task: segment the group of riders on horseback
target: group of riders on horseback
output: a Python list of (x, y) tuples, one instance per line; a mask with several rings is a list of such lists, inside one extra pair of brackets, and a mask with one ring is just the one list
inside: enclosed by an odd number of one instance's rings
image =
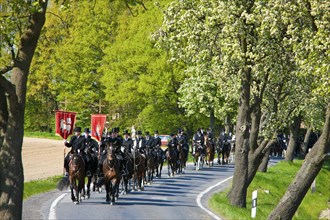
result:
[[(178, 130), (177, 134), (171, 133), (165, 151), (161, 147), (162, 143), (157, 130), (152, 137), (148, 131), (143, 136), (141, 131), (137, 131), (133, 138), (127, 130), (125, 130), (122, 137), (119, 133), (119, 128), (117, 127), (106, 133), (101, 139), (99, 143), (90, 136), (90, 130), (86, 127), (82, 136), (81, 127), (76, 127), (70, 141), (64, 141), (65, 148), (71, 148), (71, 150), (64, 159), (65, 177), (69, 176), (71, 187), (72, 200), (77, 202), (72, 190), (76, 187), (76, 194), (79, 195), (77, 187), (72, 179), (72, 173), (78, 173), (79, 169), (84, 171), (82, 175), (88, 177), (87, 190), (87, 196), (89, 196), (89, 188), (92, 178), (100, 180), (103, 178), (107, 193), (107, 201), (110, 201), (110, 196), (113, 196), (112, 202), (119, 191), (119, 182), (124, 183), (124, 191), (127, 192), (127, 186), (129, 179), (133, 179), (133, 190), (135, 185), (139, 190), (143, 189), (143, 181), (151, 183), (155, 170), (156, 172), (156, 177), (161, 177), (161, 172), (164, 160), (168, 162), (168, 175), (174, 175), (174, 173), (184, 173), (189, 152), (189, 143), (187, 134), (181, 129)], [(220, 165), (220, 154), (228, 158), (230, 150), (230, 145), (228, 135), (224, 134), (220, 135), (218, 141), (214, 141), (214, 137), (210, 128), (205, 132), (199, 128), (193, 137), (191, 153), (196, 162), (198, 158), (208, 155), (209, 163), (213, 165), (215, 149), (218, 151), (218, 162)], [(72, 172), (74, 166), (79, 167), (78, 158), (81, 157), (80, 168), (76, 168), (75, 172)], [(94, 186), (103, 184), (94, 182)], [(223, 164), (229, 161), (222, 159)], [(74, 178), (83, 178), (77, 176)], [(80, 189), (84, 190), (81, 185)]]
[[(178, 129), (178, 134), (171, 133), (165, 152), (161, 147), (161, 137), (160, 139), (157, 129), (152, 137), (149, 132), (145, 132), (145, 137), (143, 136), (141, 131), (137, 131), (135, 136), (133, 139), (127, 129), (125, 130), (122, 137), (119, 133), (119, 127), (113, 128), (111, 132), (107, 132), (106, 134), (101, 140), (99, 144), (90, 135), (90, 130), (86, 127), (82, 136), (81, 127), (75, 127), (74, 133), (69, 142), (65, 141), (64, 143), (65, 147), (71, 147), (71, 151), (66, 156), (64, 160), (65, 175), (68, 175), (70, 158), (74, 152), (79, 152), (85, 163), (86, 176), (91, 176), (95, 171), (99, 177), (102, 175), (102, 165), (106, 157), (107, 151), (106, 145), (110, 143), (115, 147), (115, 153), (120, 163), (123, 175), (128, 174), (127, 160), (132, 159), (133, 157), (132, 151), (137, 150), (145, 157), (147, 155), (156, 159), (157, 155), (161, 155), (162, 161), (166, 160), (166, 154), (170, 151), (177, 155), (177, 163), (180, 163), (178, 156), (181, 148), (185, 156), (184, 161), (188, 161), (189, 147), (189, 141), (187, 135), (183, 129)], [(191, 148), (192, 157), (195, 155), (197, 151), (201, 151), (201, 154), (206, 155), (206, 143), (208, 140), (212, 147), (213, 154), (217, 150), (218, 155), (222, 155), (222, 160), (218, 157), (218, 164), (222, 163), (228, 163), (224, 158), (228, 158), (231, 148), (230, 139), (231, 141), (231, 136), (222, 132), (217, 141), (214, 140), (214, 136), (212, 130), (207, 128), (206, 132), (199, 128), (193, 137)]]

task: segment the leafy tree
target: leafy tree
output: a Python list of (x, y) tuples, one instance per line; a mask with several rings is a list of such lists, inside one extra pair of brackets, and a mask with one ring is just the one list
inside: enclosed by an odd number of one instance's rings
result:
[[(1, 1), (1, 12), (0, 19), (1, 25), (0, 40), (1, 55), (0, 84), (0, 182), (0, 216), (5, 219), (20, 219), (22, 214), (23, 182), (24, 184), (23, 170), (21, 152), (24, 130), (24, 113), (26, 98), (26, 86), (31, 62), (45, 19), (46, 9), (48, 1), (42, 0), (38, 1)], [(11, 56), (3, 55), (7, 53)]]
[[(236, 130), (236, 150), (235, 171), (232, 188), (228, 196), (234, 206), (246, 207), (246, 189), (254, 177), (265, 151), (274, 142), (270, 140), (279, 127), (271, 125), (273, 121), (279, 119), (279, 108), (284, 109), (283, 100), (287, 97), (285, 104), (290, 106), (302, 100), (299, 96), (287, 92), (292, 84), (296, 83), (296, 88), (292, 91), (296, 93), (301, 92), (300, 97), (312, 88), (307, 86), (307, 82), (298, 83), (294, 82), (303, 78), (300, 73), (302, 69), (294, 58), (297, 49), (292, 42), (291, 31), (295, 29), (291, 25), (286, 16), (282, 17), (282, 10), (289, 15), (291, 5), (283, 4), (279, 1), (196, 1), (173, 2), (165, 12), (165, 17), (162, 28), (158, 31), (157, 36), (159, 44), (170, 52), (172, 61), (179, 61), (194, 66), (196, 72), (204, 73), (211, 70), (222, 70), (217, 72), (217, 77), (224, 79), (230, 78), (239, 83), (234, 85), (227, 85), (227, 91), (234, 91), (238, 87), (240, 100), (238, 110)], [(290, 120), (301, 113), (301, 108), (291, 108), (297, 113), (286, 115), (283, 120)], [(258, 142), (260, 131), (263, 136), (262, 142)], [(268, 110), (263, 103), (267, 100), (266, 104), (272, 105)], [(195, 105), (188, 99), (186, 106)], [(284, 80), (287, 75), (290, 80)], [(306, 90), (300, 86), (306, 86)], [(274, 95), (270, 94), (275, 91)], [(234, 92), (230, 94), (238, 94)]]
[[(178, 96), (177, 91), (185, 76), (180, 74), (181, 64), (174, 65), (167, 62), (167, 54), (154, 47), (154, 43), (151, 38), (151, 34), (161, 25), (160, 7), (170, 1), (164, 1), (158, 5), (153, 5), (152, 2), (145, 2), (145, 6), (148, 10), (141, 8), (135, 8), (130, 11), (123, 11), (118, 17), (116, 29), (113, 38), (113, 44), (106, 49), (102, 66), (97, 70), (104, 75), (103, 81), (106, 86), (105, 92), (107, 100), (111, 108), (111, 112), (120, 114), (119, 120), (112, 122), (114, 125), (129, 128), (133, 125), (139, 130), (152, 131), (156, 129), (161, 132), (168, 133), (181, 126), (190, 127), (188, 118), (184, 117), (183, 109), (178, 106)], [(126, 15), (131, 13), (134, 19)]]

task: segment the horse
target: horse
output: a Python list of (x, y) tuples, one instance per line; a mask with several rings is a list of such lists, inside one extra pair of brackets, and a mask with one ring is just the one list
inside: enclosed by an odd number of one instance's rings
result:
[(107, 147), (107, 155), (105, 160), (103, 163), (103, 168), (104, 180), (106, 191), (106, 202), (111, 204), (109, 205), (113, 205), (116, 199), (118, 198), (119, 186), (121, 178), (120, 162), (119, 160), (114, 153), (115, 149), (111, 142), (109, 143)]
[(147, 166), (146, 167), (146, 183), (150, 185), (153, 179), (154, 171), (154, 167), (155, 161), (154, 152), (152, 148), (148, 147), (146, 151)]
[(177, 168), (178, 156), (176, 150), (170, 147), (169, 147), (166, 153), (166, 157), (168, 164), (168, 176), (171, 177), (169, 176), (174, 176), (175, 171), (176, 173)]
[(214, 145), (207, 136), (205, 136), (205, 140), (206, 154), (206, 165), (211, 166), (211, 162), (213, 167), (214, 164), (213, 163), (215, 152)]
[(223, 161), (219, 159), (222, 158), (223, 154), (222, 156), (222, 152), (223, 140), (218, 139), (220, 140), (217, 142), (216, 152), (217, 150), (217, 163), (220, 165), (222, 162)]
[(186, 167), (187, 154), (185, 150), (183, 148), (183, 143), (180, 142), (182, 141), (180, 141), (177, 147), (178, 147), (179, 154), (178, 156), (179, 164), (178, 169), (178, 173), (182, 173), (182, 174), (186, 171), (184, 171)]
[(203, 168), (204, 162), (204, 157), (205, 157), (203, 152), (204, 150), (203, 151), (203, 146), (201, 146), (201, 144), (196, 143), (194, 147), (195, 147), (195, 152), (193, 156), (194, 160), (194, 163), (196, 167), (196, 170), (201, 170), (199, 169)]
[(133, 168), (134, 172), (133, 177), (133, 191), (135, 191), (137, 186), (137, 188), (138, 191), (144, 190), (145, 169), (145, 156), (140, 153), (138, 149), (134, 149), (133, 152)]
[(130, 154), (126, 148), (123, 151), (125, 156), (124, 159), (126, 168), (125, 172), (127, 172), (123, 175), (122, 176), (122, 182), (121, 180), (122, 186), (122, 190), (121, 194), (123, 194), (123, 195), (128, 193), (128, 184), (130, 180), (133, 176), (134, 175), (133, 160), (133, 155), (131, 153)]
[[(77, 204), (82, 201), (81, 197), (83, 196), (84, 198), (85, 191), (84, 187), (85, 183), (85, 164), (83, 159), (81, 155), (76, 153), (73, 153), (71, 161), (69, 163), (69, 178), (71, 193), (71, 200)], [(75, 196), (73, 191), (73, 190), (75, 191)]]
[(221, 155), (222, 153), (222, 164), (228, 164), (229, 160), (229, 157), (231, 149), (231, 144), (227, 141), (229, 140), (225, 140), (222, 146), (222, 150)]
[(159, 147), (161, 146), (156, 146), (155, 151), (156, 154), (154, 164), (154, 168), (156, 172), (156, 176), (157, 178), (161, 178), (161, 174), (164, 161), (165, 156), (163, 150)]
[(95, 190), (99, 191), (99, 184), (97, 183), (98, 181), (98, 177), (97, 173), (98, 163), (97, 158), (98, 157), (94, 156), (94, 151), (90, 148), (88, 148), (86, 153), (88, 158), (89, 158), (89, 162), (90, 166), (91, 176), (87, 176), (87, 198), (90, 198), (90, 186), (93, 181), (93, 192), (97, 191)]

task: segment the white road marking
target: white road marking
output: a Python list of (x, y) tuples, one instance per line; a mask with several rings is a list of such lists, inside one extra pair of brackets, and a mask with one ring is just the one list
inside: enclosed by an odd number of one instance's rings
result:
[(196, 200), (197, 204), (200, 208), (206, 212), (215, 219), (218, 220), (222, 220), (221, 218), (212, 212), (208, 209), (203, 206), (201, 202), (201, 198), (207, 193), (214, 188), (221, 185), (222, 184), (229, 180), (233, 178), (233, 176), (231, 176), (212, 186), (211, 186), (205, 190), (200, 193), (197, 197)]
[(52, 204), (51, 205), (49, 213), (48, 219), (53, 220), (57, 219), (56, 218), (56, 214), (55, 209), (58, 202), (66, 195), (68, 194), (66, 193), (64, 193), (62, 194), (54, 200)]

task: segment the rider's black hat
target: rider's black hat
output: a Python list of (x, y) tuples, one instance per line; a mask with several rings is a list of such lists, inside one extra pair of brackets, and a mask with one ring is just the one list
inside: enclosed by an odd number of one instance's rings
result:
[(170, 136), (173, 137), (174, 135), (174, 133), (170, 133)]
[(127, 134), (128, 135), (129, 134), (128, 130), (124, 130), (124, 133), (122, 134), (126, 135)]
[(139, 129), (136, 134), (138, 135), (142, 135), (142, 133)]
[(85, 128), (84, 131), (86, 133), (90, 133), (90, 132), (89, 128)]
[(156, 130), (155, 129), (154, 134), (158, 134), (158, 130)]
[(147, 131), (146, 130), (145, 135), (150, 135), (149, 131)]
[(81, 127), (75, 127), (74, 132), (81, 132)]

